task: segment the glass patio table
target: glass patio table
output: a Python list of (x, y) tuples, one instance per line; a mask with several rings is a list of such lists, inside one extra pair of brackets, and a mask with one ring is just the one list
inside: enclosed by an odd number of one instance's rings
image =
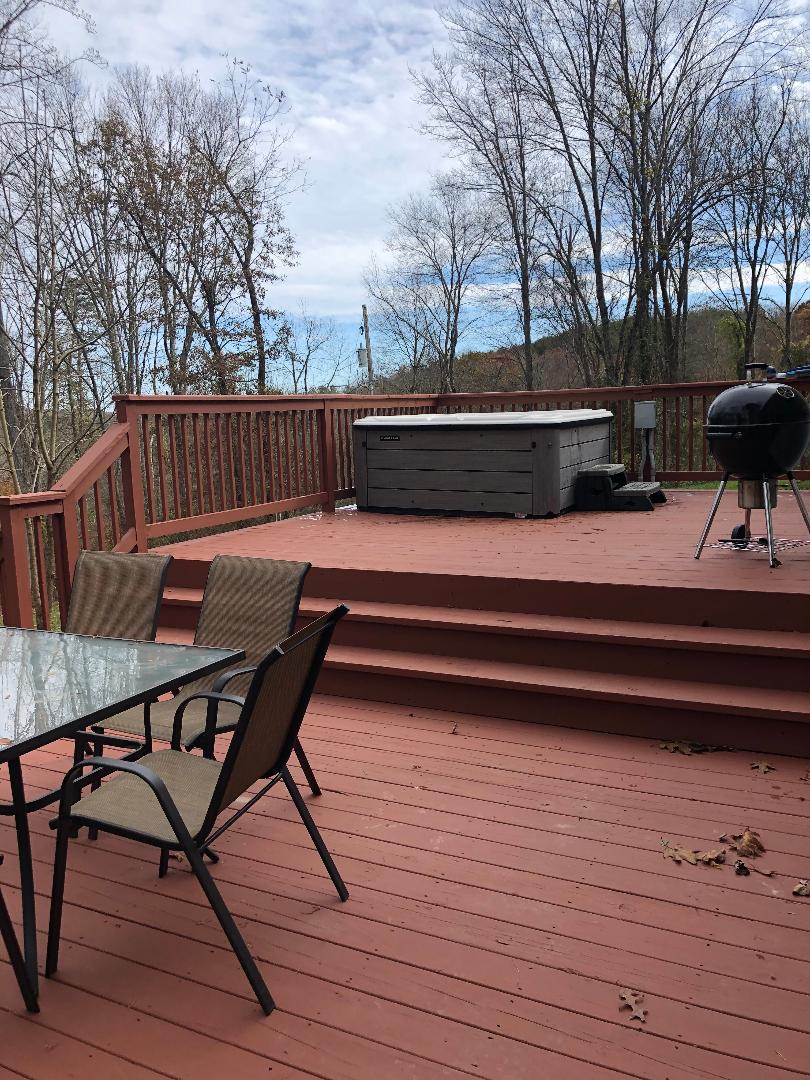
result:
[(14, 816), (18, 849), (23, 921), (23, 952), (28, 975), (35, 995), (37, 990), (37, 957), (34, 885), (28, 814), (58, 800), (59, 790), (26, 801), (20, 758), (32, 750), (65, 737), (204, 676), (233, 665), (245, 657), (243, 651), (95, 637), (0, 627), (0, 764), (8, 764), (12, 804), (0, 804), (0, 815)]

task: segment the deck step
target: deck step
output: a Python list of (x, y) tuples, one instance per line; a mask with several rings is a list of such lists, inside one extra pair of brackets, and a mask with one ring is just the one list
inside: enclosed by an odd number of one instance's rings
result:
[(667, 679), (478, 660), (460, 657), (418, 655), (408, 652), (332, 645), (318, 687), (322, 692), (421, 707), (430, 707), (607, 731), (617, 729), (654, 738), (676, 738), (756, 750), (781, 746), (786, 753), (806, 753), (810, 721), (810, 696), (807, 692), (676, 679)]
[[(300, 607), (303, 620), (317, 617), (345, 600), (351, 612), (338, 627), (335, 644), (363, 648), (375, 647), (407, 653), (457, 657), (596, 672), (750, 686), (763, 685), (763, 665), (767, 664), (769, 684), (788, 690), (803, 690), (808, 686), (807, 673), (810, 662), (810, 634), (626, 621), (362, 601), (344, 598), (304, 596)], [(168, 588), (161, 619), (164, 630), (183, 631), (182, 640), (191, 640), (202, 597), (202, 590)]]

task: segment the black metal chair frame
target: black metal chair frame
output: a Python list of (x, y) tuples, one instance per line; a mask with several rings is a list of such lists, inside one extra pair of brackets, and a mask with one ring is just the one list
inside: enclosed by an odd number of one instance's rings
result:
[[(266, 1016), (274, 1009), (274, 1002), (258, 969), (205, 864), (203, 855), (209, 853), (210, 846), (279, 781), (284, 783), (342, 902), (350, 895), (287, 766), (335, 626), (348, 610), (343, 604), (314, 623), (311, 633), (300, 632), (285, 653), (282, 642), (256, 667), (253, 681), (244, 699), (219, 692), (202, 692), (185, 699), (177, 711), (176, 722), (181, 723), (183, 709), (194, 699), (205, 699), (211, 704), (226, 701), (240, 705), (241, 712), (202, 826), (193, 837), (189, 832), (163, 780), (155, 772), (133, 760), (92, 757), (80, 761), (69, 770), (62, 784), (58, 819), (51, 823), (57, 830), (57, 838), (45, 973), (48, 978), (57, 970), (68, 844), (77, 827), (89, 826), (160, 848), (163, 861), (171, 851), (180, 851), (186, 856)], [(276, 762), (264, 777), (267, 783), (219, 827), (214, 828), (220, 805), (249, 726), (267, 669), (317, 634), (321, 636)], [(82, 787), (114, 772), (124, 772), (139, 778), (151, 789), (176, 836), (177, 844), (170, 844), (128, 829), (96, 822), (71, 811)], [(80, 775), (88, 767), (94, 770), (87, 776)]]

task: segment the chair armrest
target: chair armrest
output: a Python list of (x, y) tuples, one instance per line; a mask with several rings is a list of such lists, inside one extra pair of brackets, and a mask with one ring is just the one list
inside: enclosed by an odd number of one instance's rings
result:
[(211, 691), (196, 693), (183, 700), (175, 713), (172, 735), (172, 746), (179, 749), (182, 733), (182, 717), (185, 710), (192, 701), (205, 699), (208, 703), (206, 722), (205, 739), (211, 739), (216, 732), (218, 705), (222, 702), (236, 705), (241, 709), (245, 700), (241, 697)]
[(60, 824), (72, 816), (71, 809), (75, 802), (80, 787), (94, 779), (93, 774), (79, 779), (83, 770), (90, 767), (96, 772), (107, 774), (115, 772), (129, 773), (146, 783), (151, 789), (182, 846), (186, 847), (192, 844), (191, 836), (163, 780), (154, 772), (142, 764), (117, 758), (91, 757), (79, 762), (68, 771), (61, 786), (59, 815), (56, 823)]
[(217, 693), (221, 693), (229, 682), (233, 679), (242, 675), (253, 674), (256, 670), (256, 666), (246, 668), (236, 669), (226, 672), (217, 678), (212, 687), (212, 692)]

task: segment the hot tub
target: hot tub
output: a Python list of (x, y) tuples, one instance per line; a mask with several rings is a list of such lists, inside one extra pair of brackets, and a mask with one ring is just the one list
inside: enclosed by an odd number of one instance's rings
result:
[(555, 516), (574, 506), (575, 479), (580, 468), (609, 462), (612, 413), (602, 408), (521, 412), (398, 415), (366, 417), (353, 423), (355, 473), (358, 510), (434, 511), (507, 514), (538, 517)]

